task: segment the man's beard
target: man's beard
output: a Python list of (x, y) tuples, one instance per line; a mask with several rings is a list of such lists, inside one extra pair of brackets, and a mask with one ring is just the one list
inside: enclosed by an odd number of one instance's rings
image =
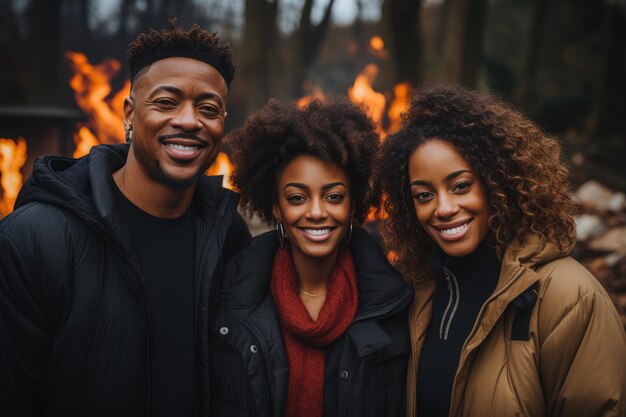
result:
[(208, 168), (202, 168), (193, 176), (187, 179), (180, 180), (173, 178), (164, 171), (161, 167), (158, 160), (156, 164), (157, 171), (158, 181), (167, 187), (179, 190), (187, 188), (195, 184)]

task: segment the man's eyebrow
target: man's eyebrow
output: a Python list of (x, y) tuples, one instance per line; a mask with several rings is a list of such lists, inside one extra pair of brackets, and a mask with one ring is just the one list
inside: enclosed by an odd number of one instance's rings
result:
[(158, 92), (165, 91), (169, 92), (178, 96), (182, 96), (183, 95), (183, 91), (176, 87), (167, 85), (161, 85), (152, 90), (151, 95), (153, 95)]
[[(151, 96), (161, 91), (166, 91), (176, 95), (180, 97), (184, 94), (182, 90), (176, 87), (167, 85), (161, 85), (154, 89), (151, 93)], [(196, 99), (213, 99), (219, 102), (220, 106), (224, 108), (224, 103), (222, 99), (217, 93), (206, 92), (199, 95)]]

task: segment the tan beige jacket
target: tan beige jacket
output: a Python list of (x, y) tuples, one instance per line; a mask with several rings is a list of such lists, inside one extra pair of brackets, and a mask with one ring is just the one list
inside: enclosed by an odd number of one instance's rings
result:
[[(595, 278), (583, 267), (570, 257), (564, 257), (556, 247), (550, 244), (541, 250), (538, 239), (530, 237), (524, 245), (507, 249), (496, 289), (480, 310), (475, 324), (463, 347), (452, 390), (450, 417), (506, 417), (510, 416), (557, 417), (626, 416), (626, 337), (622, 323), (608, 295)], [(407, 417), (415, 417), (416, 407), (416, 382), (420, 353), (431, 317), (434, 282), (432, 278), (416, 288), (414, 304), (411, 311), (412, 356), (409, 362), (407, 390)], [(511, 341), (511, 328), (515, 310), (511, 302), (535, 282), (539, 283), (538, 298), (531, 316), (529, 328), (530, 341)]]

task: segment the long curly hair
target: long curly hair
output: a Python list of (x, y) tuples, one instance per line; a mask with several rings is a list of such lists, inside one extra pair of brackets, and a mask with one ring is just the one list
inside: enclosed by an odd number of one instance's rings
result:
[(240, 194), (240, 204), (248, 214), (256, 214), (269, 225), (273, 222), (272, 207), (278, 199), (277, 182), (284, 168), (296, 157), (306, 154), (314, 156), (321, 160), (338, 166), (345, 171), (350, 181), (350, 194), (357, 222), (362, 222), (371, 206), (371, 180), (373, 160), (379, 145), (379, 139), (372, 121), (361, 108), (342, 98), (325, 103), (314, 101), (304, 108), (300, 108), (294, 103), (281, 103), (272, 99), (259, 111), (249, 116), (243, 127), (235, 130), (226, 137), (225, 141), (233, 150), (232, 156), (234, 168), (231, 178), (233, 184)]
[(408, 164), (410, 156), (421, 145), (433, 139), (444, 140), (453, 146), (470, 164), (486, 188), (491, 214), (489, 218), (490, 236), (499, 257), (503, 256), (506, 246), (516, 240), (521, 242), (530, 235), (537, 235), (544, 245), (549, 241), (558, 245), (565, 253), (575, 244), (575, 225), (573, 216), (579, 210), (569, 196), (568, 171), (561, 161), (561, 149), (557, 140), (545, 134), (539, 127), (508, 105), (489, 96), (457, 86), (435, 86), (415, 92), (408, 109), (403, 115), (403, 125), (400, 131), (388, 137), (381, 146), (376, 165), (376, 194), (382, 197), (382, 208), (388, 217), (382, 222), (381, 233), (387, 249), (393, 252), (397, 266), (409, 282), (419, 282), (427, 265), (427, 249), (433, 242), (417, 221), (409, 183)]

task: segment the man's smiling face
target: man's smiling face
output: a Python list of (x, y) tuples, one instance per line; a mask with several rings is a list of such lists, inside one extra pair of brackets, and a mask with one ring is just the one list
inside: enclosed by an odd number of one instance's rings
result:
[(132, 124), (133, 136), (131, 151), (147, 177), (171, 187), (182, 188), (190, 186), (214, 161), (220, 150), (224, 126), (225, 108), (228, 89), (225, 81), (218, 71), (209, 64), (191, 58), (173, 57), (154, 62), (145, 73), (138, 75), (134, 83), (130, 97), (125, 102), (125, 121)]

